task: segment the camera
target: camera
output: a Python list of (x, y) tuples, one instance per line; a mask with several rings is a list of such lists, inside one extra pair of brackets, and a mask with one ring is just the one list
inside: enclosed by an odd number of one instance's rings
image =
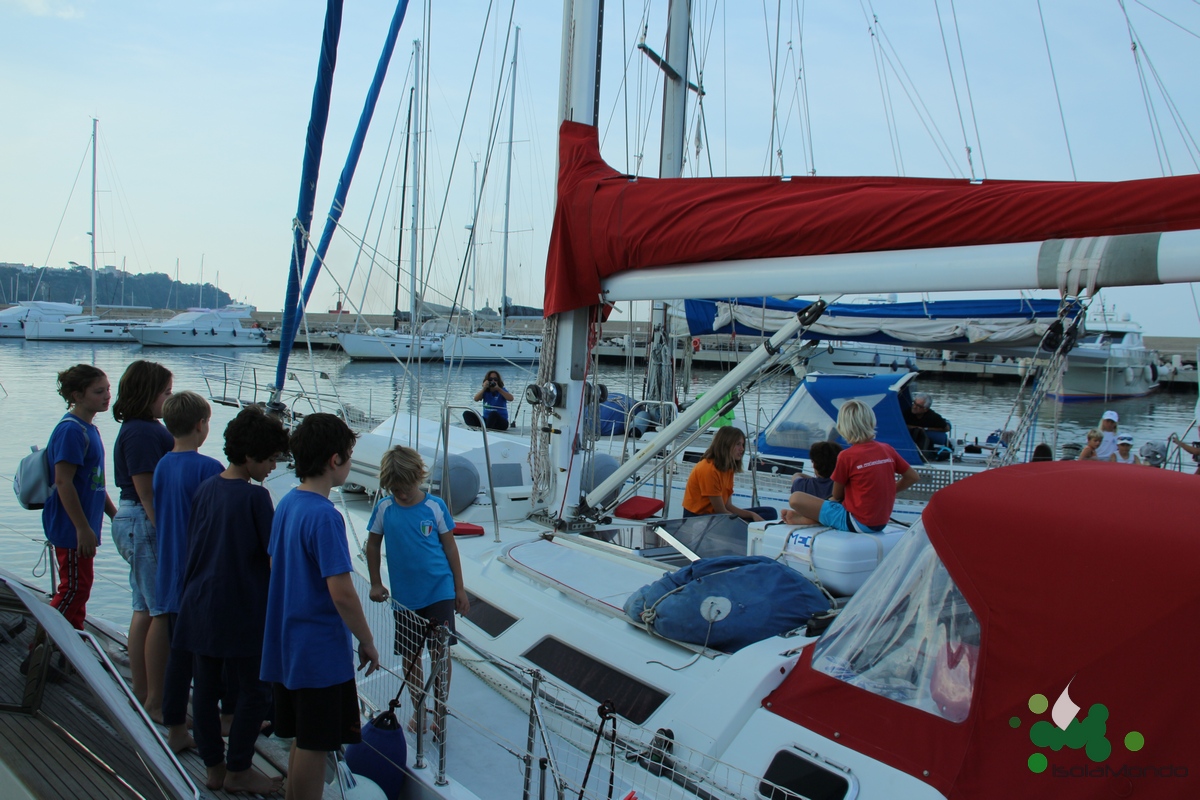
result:
[(492, 388), (496, 388), (498, 384), (496, 380), (494, 379), (489, 379), (487, 383), (488, 386)]

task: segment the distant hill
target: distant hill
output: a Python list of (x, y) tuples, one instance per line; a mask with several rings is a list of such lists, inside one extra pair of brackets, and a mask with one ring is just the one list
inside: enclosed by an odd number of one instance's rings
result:
[[(211, 285), (179, 282), (162, 273), (132, 274), (107, 266), (96, 274), (96, 305), (115, 305), (140, 306), (161, 309), (180, 309), (197, 306), (220, 307), (233, 302), (231, 296)], [(0, 264), (0, 304), (32, 299), (61, 302), (77, 302), (86, 308), (91, 305), (91, 275), (88, 267), (48, 268), (41, 269), (17, 264)]]

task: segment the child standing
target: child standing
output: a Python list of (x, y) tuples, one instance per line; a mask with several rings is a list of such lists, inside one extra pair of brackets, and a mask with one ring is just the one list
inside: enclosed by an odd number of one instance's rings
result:
[(327, 752), (361, 740), (352, 637), (358, 638), (359, 669), (366, 665), (368, 676), (378, 667), (378, 654), (351, 576), (352, 567), (344, 520), (329, 498), (330, 491), (347, 480), (355, 436), (345, 422), (331, 414), (319, 413), (307, 415), (290, 436), (289, 445), (300, 485), (280, 500), (273, 521), (269, 549), (272, 558), (263, 645), (261, 679), (273, 684), (276, 735), (295, 738), (289, 755), (287, 797), (291, 800), (315, 800), (322, 796)]
[(112, 523), (112, 536), (118, 550), (129, 565), (132, 613), (127, 642), (133, 692), (139, 701), (145, 706), (148, 692), (146, 641), (152, 616), (163, 613), (156, 603), (157, 550), (153, 488), (153, 473), (160, 459), (174, 447), (174, 439), (160, 421), (164, 402), (172, 394), (173, 376), (163, 365), (138, 359), (128, 366), (119, 381), (118, 396), (112, 408), (113, 418), (122, 424), (114, 446), (113, 462), (115, 483), (119, 489), (119, 506)]
[[(419, 452), (407, 447), (397, 446), (385, 453), (380, 466), (380, 487), (391, 494), (376, 504), (368, 524), (369, 536), (366, 551), (371, 586), (369, 598), (377, 603), (386, 601), (390, 593), (383, 586), (380, 574), (380, 545), (385, 543), (392, 598), (411, 612), (400, 609), (395, 610), (396, 628), (395, 653), (404, 656), (404, 668), (414, 706), (414, 719), (409, 722), (410, 731), (416, 729), (415, 711), (423, 701), (420, 657), (430, 625), (445, 625), (455, 633), (454, 612), (468, 614), (469, 602), (463, 582), (460, 560), (453, 532), (455, 525), (444, 502), (420, 489), (428, 474)], [(438, 685), (435, 694), (439, 702), (444, 702), (449, 687)], [(433, 650), (431, 642), (431, 657), (439, 656)]]
[(1131, 464), (1136, 464), (1140, 465), (1143, 463), (1137, 454), (1133, 453), (1132, 448), (1134, 437), (1129, 434), (1119, 434), (1117, 438), (1118, 451), (1109, 457), (1109, 461), (1114, 463)]
[(211, 409), (206, 400), (195, 392), (186, 391), (171, 395), (163, 404), (163, 421), (175, 440), (174, 448), (163, 456), (155, 470), (153, 482), (158, 544), (158, 566), (156, 576), (156, 600), (162, 613), (152, 618), (147, 644), (148, 678), (147, 712), (153, 718), (161, 716), (161, 723), (169, 727), (168, 743), (176, 753), (195, 745), (186, 728), (188, 693), (191, 682), (191, 655), (177, 649), (172, 641), (180, 605), (181, 585), (187, 557), (187, 534), (195, 494), (200, 484), (223, 470), (221, 462), (198, 452), (209, 434)]
[(53, 546), (59, 573), (58, 585), (50, 602), (77, 629), (83, 630), (94, 574), (94, 557), (100, 544), (100, 532), (104, 513), (113, 518), (116, 510), (105, 489), (104, 448), (98, 429), (93, 423), (94, 416), (108, 409), (111, 396), (110, 384), (104, 372), (92, 365), (78, 364), (58, 374), (58, 391), (67, 404), (68, 411), (53, 430), (47, 445), (47, 456), (53, 467), (53, 488), (42, 511), (43, 528), (47, 539)]
[(921, 476), (888, 444), (875, 441), (876, 418), (871, 408), (857, 400), (848, 400), (842, 405), (837, 417), (837, 431), (851, 446), (840, 453), (832, 475), (833, 487), (830, 499), (826, 500), (801, 492), (793, 493), (782, 515), (783, 521), (792, 524), (813, 524), (813, 520), (841, 531), (871, 533), (882, 531), (890, 518), (897, 493), (918, 482)]
[[(196, 491), (188, 532), (188, 555), (173, 645), (193, 654), (194, 695), (193, 700), (194, 737), (207, 769), (206, 787), (230, 792), (269, 793), (279, 790), (280, 783), (250, 769), (256, 740), (270, 707), (270, 687), (259, 679), (270, 572), (269, 540), (274, 512), (268, 490), (251, 482), (264, 480), (275, 468), (277, 456), (288, 448), (287, 435), (281, 423), (253, 405), (245, 408), (226, 426), (224, 450), (230, 465), (221, 473), (204, 481)], [(237, 700), (229, 733), (228, 760), (221, 734), (219, 701), (224, 693), (223, 676), (236, 685)]]
[(1080, 453), (1076, 460), (1082, 461), (1098, 459), (1098, 451), (1101, 446), (1103, 439), (1101, 432), (1096, 429), (1090, 429), (1086, 434), (1086, 443), (1085, 447), (1081, 449)]
[(1102, 439), (1102, 443), (1097, 449), (1096, 456), (1102, 460), (1110, 460), (1110, 456), (1116, 453), (1118, 449), (1117, 441), (1119, 416), (1115, 410), (1106, 410), (1102, 416), (1099, 429)]

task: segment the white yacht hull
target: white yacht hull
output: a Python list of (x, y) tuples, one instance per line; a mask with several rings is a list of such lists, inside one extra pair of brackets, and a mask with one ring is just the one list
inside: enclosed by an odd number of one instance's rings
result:
[(476, 333), (474, 334), (447, 334), (444, 343), (443, 359), (448, 362), (485, 362), (536, 363), (541, 359), (542, 337)]
[(382, 331), (378, 333), (338, 333), (337, 339), (344, 352), (353, 360), (441, 360), (443, 356), (443, 345), (441, 337), (417, 336), (389, 331)]
[(260, 329), (224, 329), (174, 328), (162, 326), (146, 326), (132, 331), (133, 338), (144, 346), (181, 347), (264, 347), (268, 344), (265, 333)]
[(69, 320), (57, 321), (32, 318), (26, 321), (23, 337), (28, 341), (59, 341), (131, 343), (136, 341), (130, 330), (131, 322), (120, 320), (106, 322), (99, 320)]

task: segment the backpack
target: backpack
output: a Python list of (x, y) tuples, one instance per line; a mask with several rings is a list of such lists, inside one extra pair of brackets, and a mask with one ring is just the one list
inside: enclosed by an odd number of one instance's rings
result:
[[(33, 510), (42, 509), (53, 490), (53, 465), (49, 462), (48, 447), (40, 449), (35, 445), (30, 447), (31, 453), (23, 457), (17, 467), (13, 480), (13, 489), (21, 506), (26, 509)], [(69, 413), (64, 419), (70, 418), (87, 432), (86, 426)], [(85, 455), (88, 448), (85, 444)], [(90, 436), (87, 443), (90, 445)]]

